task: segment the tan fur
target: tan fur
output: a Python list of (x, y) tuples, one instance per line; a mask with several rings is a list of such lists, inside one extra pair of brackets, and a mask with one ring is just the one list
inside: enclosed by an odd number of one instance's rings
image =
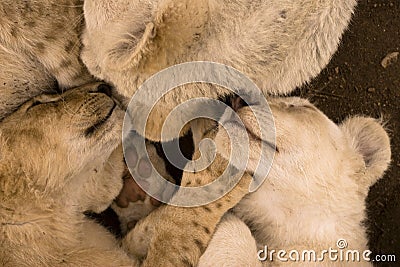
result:
[[(138, 224), (129, 234), (123, 245), (130, 253), (142, 259), (155, 248), (160, 259), (159, 263), (163, 266), (189, 266), (199, 259), (199, 266), (260, 266), (261, 262), (257, 261), (257, 249), (264, 249), (265, 244), (271, 249), (291, 251), (313, 250), (320, 254), (323, 249), (337, 249), (336, 242), (340, 239), (345, 239), (348, 243), (347, 250), (357, 250), (361, 253), (368, 249), (365, 225), (365, 201), (369, 188), (382, 176), (390, 161), (391, 154), (389, 137), (379, 122), (371, 118), (359, 117), (351, 117), (339, 125), (335, 124), (320, 111), (306, 100), (297, 98), (278, 98), (270, 100), (271, 108), (275, 122), (268, 120), (268, 116), (262, 117), (261, 123), (272, 129), (276, 125), (276, 142), (278, 151), (275, 156), (271, 170), (262, 186), (253, 193), (249, 194), (233, 208), (233, 214), (225, 215), (217, 226), (213, 220), (226, 198), (221, 199), (204, 207), (179, 211), (184, 208), (164, 207), (152, 213)], [(260, 147), (260, 140), (272, 142), (261, 135), (258, 122), (248, 107), (240, 108), (238, 113), (249, 133), (251, 153), (247, 171), (252, 174), (259, 163)], [(225, 158), (229, 158), (230, 150), (230, 141), (225, 130), (220, 129), (215, 138), (219, 150)], [(324, 262), (319, 262), (314, 266), (371, 266), (368, 262), (362, 261), (353, 263), (331, 262), (327, 255)], [(311, 262), (275, 262), (264, 261), (263, 266), (311, 266)], [(202, 258), (196, 259), (192, 247), (198, 248), (199, 241), (205, 241), (211, 238)], [(224, 169), (226, 163), (219, 156), (215, 163), (203, 174), (219, 172)], [(238, 132), (234, 127), (238, 124), (225, 124), (225, 128), (232, 133)], [(190, 231), (192, 238), (188, 238), (183, 231)], [(169, 247), (161, 247), (160, 243), (169, 243)], [(207, 233), (215, 229), (215, 233), (210, 237)], [(181, 251), (178, 256), (173, 250)], [(188, 176), (183, 181), (191, 181)], [(252, 234), (244, 223), (252, 229)], [(170, 252), (175, 257), (168, 257)], [(232, 144), (239, 147), (243, 144)], [(167, 262), (167, 258), (175, 259)], [(175, 239), (181, 242), (177, 244)]]
[[(164, 258), (148, 258), (142, 266), (166, 266), (169, 259), (164, 253), (173, 253), (178, 256), (182, 251), (172, 249), (178, 245), (161, 235), (150, 235), (146, 230), (152, 230), (155, 225), (162, 225), (161, 230), (176, 230), (174, 214), (185, 214), (173, 207), (161, 207), (145, 219), (148, 226), (143, 231), (138, 225), (122, 242), (128, 253), (123, 250), (118, 242), (107, 230), (84, 216), (83, 211), (100, 212), (107, 208), (119, 193), (122, 187), (122, 178), (125, 168), (121, 144), (121, 124), (124, 113), (101, 87), (105, 84), (95, 83), (67, 91), (61, 95), (41, 95), (27, 102), (0, 123), (0, 266), (141, 266), (132, 251), (147, 250), (148, 246), (137, 247), (143, 239), (161, 238), (158, 249)], [(192, 244), (198, 252), (193, 255), (185, 255), (181, 257), (198, 257), (205, 249), (213, 230), (204, 227), (215, 227), (222, 215), (239, 202), (251, 179), (247, 179), (224, 199), (218, 207), (219, 212), (209, 213), (214, 204), (207, 207), (191, 210), (186, 219), (200, 224), (194, 230), (192, 225), (183, 226), (179, 229), (183, 235), (191, 230), (195, 236), (203, 237)], [(165, 169), (153, 146), (148, 144), (150, 158), (158, 170), (164, 173)], [(146, 207), (139, 216), (144, 216), (154, 208), (148, 202), (134, 205), (136, 209)], [(214, 176), (207, 173), (219, 171), (222, 158), (214, 166), (217, 170), (211, 169), (203, 174), (210, 179)], [(144, 235), (136, 239), (134, 233), (140, 231)], [(205, 215), (213, 214), (207, 220)], [(109, 119), (99, 124), (105, 118)], [(168, 242), (168, 249), (164, 249)]]
[(80, 37), (83, 26), (83, 0), (47, 0), (39, 1), (5, 0), (0, 2), (0, 59), (1, 63), (0, 72), (0, 120), (12, 112), (26, 101), (37, 95), (47, 92), (54, 92), (57, 84), (66, 89), (83, 84), (93, 79), (79, 58), (81, 46)]
[[(382, 176), (390, 161), (391, 154), (389, 136), (378, 122), (372, 118), (358, 117), (351, 117), (339, 125), (335, 124), (306, 100), (297, 98), (278, 99), (270, 99), (270, 106), (275, 120), (277, 149), (271, 170), (264, 183), (257, 191), (246, 196), (234, 209), (234, 213), (250, 226), (261, 250), (266, 245), (271, 249), (300, 250), (314, 250), (319, 252), (330, 247), (337, 249), (336, 242), (340, 239), (344, 239), (349, 243), (346, 249), (363, 251), (368, 249), (367, 244), (366, 230), (363, 224), (365, 219), (365, 201), (370, 187)], [(253, 172), (257, 165), (260, 152), (260, 140), (272, 141), (262, 138), (257, 121), (248, 107), (243, 107), (238, 113), (250, 135), (251, 143), (251, 155), (248, 171)], [(229, 138), (221, 131), (215, 139), (224, 157), (229, 157)], [(326, 261), (315, 266), (352, 266), (341, 262), (332, 263), (325, 256)], [(300, 263), (274, 262), (274, 266), (279, 265), (310, 266), (310, 262)], [(233, 124), (225, 126), (234, 133), (237, 126)], [(369, 266), (368, 262), (363, 261), (355, 266)], [(259, 121), (272, 128), (271, 121)], [(223, 264), (225, 259), (220, 257), (216, 265)], [(272, 266), (270, 262), (266, 262), (265, 266)]]
[[(144, 199), (133, 202), (129, 202), (128, 206), (123, 208), (119, 207), (115, 201), (111, 206), (118, 216), (120, 224), (122, 234), (126, 234), (131, 227), (137, 222), (141, 219), (145, 217), (151, 212), (157, 208), (152, 202), (150, 195), (145, 195)], [(170, 175), (167, 171), (164, 163), (163, 159), (158, 156), (156, 149), (152, 143), (146, 141), (146, 146), (147, 152), (152, 164), (159, 174), (165, 179), (172, 183), (176, 183), (174, 179)], [(157, 193), (161, 195), (168, 192), (164, 192), (165, 188), (165, 182), (160, 182), (156, 184), (154, 182), (151, 184), (152, 188), (158, 188)], [(127, 173), (127, 177), (124, 179), (133, 179), (131, 175)], [(141, 158), (145, 157), (143, 154)], [(144, 179), (139, 176), (138, 178)], [(119, 197), (120, 195), (124, 193), (120, 193)], [(138, 161), (140, 161), (140, 157)]]
[[(212, 61), (222, 63), (236, 68), (252, 79), (265, 94), (286, 94), (318, 74), (327, 63), (336, 50), (342, 33), (349, 23), (356, 1), (352, 0), (325, 0), (321, 1), (307, 0), (303, 1), (289, 0), (260, 1), (240, 0), (231, 1), (209, 0), (190, 1), (186, 0), (134, 0), (86, 0), (84, 7), (86, 26), (83, 36), (83, 45), (82, 58), (92, 74), (111, 83), (127, 97), (131, 97), (143, 82), (158, 71), (175, 64), (193, 61)], [(184, 86), (163, 97), (150, 115), (146, 130), (146, 137), (156, 141), (160, 140), (161, 127), (166, 117), (178, 104), (198, 95), (215, 99), (228, 93), (227, 89), (206, 85)]]
[[(93, 84), (72, 90), (60, 96), (43, 95), (28, 102), (0, 123), (0, 234), (0, 266), (94, 266), (137, 265), (136, 261), (128, 256), (118, 245), (116, 240), (108, 231), (86, 218), (82, 212), (87, 210), (100, 211), (106, 208), (117, 195), (122, 186), (121, 176), (124, 167), (121, 147), (117, 148), (121, 141), (121, 122), (124, 112), (118, 108), (110, 97), (98, 91), (99, 84)], [(101, 125), (96, 123), (105, 118), (114, 106), (113, 114)], [(87, 130), (96, 124), (94, 131)]]
[[(197, 266), (200, 257), (205, 251), (215, 229), (221, 218), (227, 211), (235, 206), (248, 192), (249, 185), (251, 181), (250, 175), (245, 174), (235, 188), (223, 197), (209, 204), (199, 207), (190, 208), (171, 206), (163, 206), (138, 223), (134, 229), (129, 232), (122, 246), (133, 255), (139, 258), (144, 259), (143, 266)], [(205, 185), (213, 181), (216, 177), (220, 177), (226, 167), (228, 162), (217, 154), (215, 159), (211, 165), (205, 170), (194, 173), (184, 172), (182, 179), (182, 185), (189, 187)], [(184, 195), (179, 191), (172, 197), (186, 199), (194, 196), (190, 195)], [(212, 138), (217, 133), (212, 130), (203, 136), (203, 138)], [(194, 155), (195, 158), (199, 156), (199, 150)]]
[(249, 228), (244, 222), (234, 215), (228, 212), (221, 220), (209, 244), (205, 253), (201, 256), (198, 267), (211, 267), (215, 266), (226, 267), (239, 267), (243, 266), (254, 267), (258, 267), (262, 266), (261, 262), (255, 257), (257, 250), (256, 242)]
[[(86, 0), (84, 7), (86, 26), (82, 41), (84, 45), (81, 57), (92, 74), (111, 83), (125, 96), (131, 97), (145, 80), (157, 72), (172, 65), (191, 61), (214, 61), (235, 67), (253, 79), (265, 94), (285, 94), (317, 75), (326, 64), (337, 48), (341, 35), (348, 24), (356, 2), (347, 0), (301, 1), (288, 0), (282, 1), (250, 1), (246, 0), (226, 1), (202, 0), (198, 1), (178, 0), (131, 1), (127, 0)], [(219, 210), (209, 206), (188, 209), (167, 206), (163, 210), (163, 224), (157, 224), (154, 237), (150, 242), (150, 249), (146, 259), (164, 266), (187, 266), (196, 265), (211, 237), (189, 223), (197, 219), (199, 228), (205, 227), (212, 232), (228, 205)], [(231, 92), (224, 88), (207, 84), (194, 84), (180, 87), (162, 97), (152, 111), (147, 121), (145, 134), (139, 129), (139, 133), (152, 140), (159, 141), (163, 124), (170, 112), (181, 103), (196, 97), (207, 97), (216, 99)], [(219, 176), (214, 163), (207, 170), (193, 174), (187, 174), (182, 181), (194, 184), (204, 184)], [(201, 139), (209, 129), (209, 123), (199, 120), (190, 123), (196, 150)], [(231, 191), (235, 196), (232, 205), (247, 193), (247, 189)], [(184, 245), (187, 240), (194, 242), (199, 246)], [(216, 161), (224, 166), (222, 159), (218, 155)], [(203, 211), (212, 208), (210, 214)], [(176, 121), (181, 121), (178, 115)]]

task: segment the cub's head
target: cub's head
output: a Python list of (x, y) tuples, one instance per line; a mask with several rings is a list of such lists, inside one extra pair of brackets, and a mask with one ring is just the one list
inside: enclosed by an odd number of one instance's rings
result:
[[(199, 38), (205, 30), (208, 19), (209, 1), (171, 0), (150, 0), (146, 1), (112, 0), (85, 0), (84, 4), (85, 28), (82, 38), (83, 47), (81, 57), (91, 74), (113, 85), (121, 94), (130, 99), (144, 82), (158, 72), (174, 65), (194, 60), (189, 54), (196, 54), (197, 48), (191, 48), (199, 43)], [(152, 112), (147, 116), (142, 116), (144, 108), (136, 106), (133, 110), (133, 122), (134, 130), (149, 139), (155, 141), (160, 141), (164, 122), (173, 109), (188, 100), (205, 96), (215, 99), (230, 92), (222, 87), (214, 87), (200, 83), (189, 86), (183, 86), (175, 89), (164, 95), (159, 99), (158, 92), (160, 88), (164, 88), (164, 82), (158, 80), (156, 88), (148, 89), (145, 97), (139, 97), (145, 107), (152, 106)], [(175, 133), (169, 133), (168, 137), (164, 136), (163, 141), (168, 141), (178, 137)], [(142, 127), (136, 126), (141, 124), (139, 118), (146, 120), (146, 131), (142, 133)], [(177, 124), (184, 120), (185, 114), (175, 115)], [(180, 80), (173, 74), (169, 74), (168, 81)], [(153, 102), (153, 95), (159, 100), (156, 106)], [(194, 72), (203, 73), (203, 68)], [(186, 127), (181, 133), (185, 132), (190, 128)]]
[(0, 178), (0, 189), (7, 194), (6, 188), (12, 188), (17, 191), (21, 187), (41, 193), (51, 193), (63, 188), (76, 177), (85, 172), (87, 168), (92, 168), (97, 164), (101, 167), (120, 143), (122, 123), (124, 113), (117, 105), (111, 96), (111, 88), (102, 83), (95, 83), (67, 91), (61, 95), (45, 95), (39, 96), (29, 101), (0, 123), (0, 167), (1, 173)]
[[(335, 184), (344, 177), (354, 179), (359, 186), (361, 191), (365, 192), (377, 179), (381, 177), (388, 166), (391, 156), (390, 143), (388, 135), (380, 123), (371, 118), (363, 117), (351, 117), (338, 125), (333, 122), (314, 106), (304, 99), (296, 98), (273, 98), (268, 101), (273, 116), (258, 116), (258, 122), (251, 109), (252, 108), (258, 113), (263, 112), (267, 114), (269, 111), (257, 106), (239, 108), (237, 112), (249, 134), (250, 154), (247, 171), (254, 172), (258, 164), (262, 141), (264, 144), (263, 149), (275, 150), (271, 169), (267, 179), (273, 183), (277, 183), (299, 189), (307, 186), (309, 181), (318, 181), (323, 185)], [(224, 157), (229, 158), (229, 140), (225, 131), (220, 131), (215, 139), (218, 147)], [(271, 134), (262, 134), (258, 125), (262, 125), (271, 131), (276, 131), (275, 135)], [(234, 128), (240, 126), (234, 123), (229, 123), (225, 126), (235, 134)], [(233, 147), (243, 145), (233, 143)]]

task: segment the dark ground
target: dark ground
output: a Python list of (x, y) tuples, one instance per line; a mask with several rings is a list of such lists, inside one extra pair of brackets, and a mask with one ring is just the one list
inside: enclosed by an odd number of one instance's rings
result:
[(350, 27), (343, 37), (342, 44), (330, 63), (322, 73), (309, 84), (294, 93), (308, 98), (330, 118), (338, 122), (351, 115), (362, 114), (378, 118), (382, 116), (388, 122), (387, 127), (390, 132), (392, 149), (392, 164), (385, 176), (375, 185), (371, 189), (367, 200), (370, 249), (376, 254), (396, 254), (397, 263), (380, 264), (379, 266), (400, 266), (400, 54), (397, 60), (385, 68), (380, 63), (389, 53), (400, 52), (400, 0), (360, 0)]
[[(298, 90), (293, 94), (308, 98), (330, 118), (338, 122), (351, 115), (363, 114), (377, 118), (383, 117), (388, 122), (387, 128), (390, 132), (392, 147), (392, 164), (386, 174), (376, 185), (372, 187), (367, 201), (370, 248), (375, 254), (396, 255), (396, 263), (379, 264), (379, 266), (400, 266), (400, 108), (400, 54), (397, 60), (385, 68), (381, 65), (383, 59), (389, 54), (395, 52), (400, 52), (400, 0), (359, 0), (359, 4), (349, 28), (343, 37), (341, 46), (326, 69), (309, 84)], [(103, 215), (101, 220), (109, 221), (113, 216), (109, 211)], [(110, 221), (107, 225), (111, 224), (117, 229), (116, 221)]]

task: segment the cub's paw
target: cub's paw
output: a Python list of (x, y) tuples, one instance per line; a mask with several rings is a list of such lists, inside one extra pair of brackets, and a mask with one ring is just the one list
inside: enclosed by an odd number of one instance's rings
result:
[[(120, 193), (113, 203), (112, 208), (117, 214), (120, 220), (122, 233), (124, 234), (134, 227), (139, 220), (145, 217), (156, 208), (162, 204), (159, 200), (166, 193), (164, 189), (167, 181), (175, 182), (166, 170), (164, 160), (158, 155), (154, 144), (146, 141), (146, 147), (147, 153), (140, 154), (138, 149), (131, 145), (125, 147), (125, 159), (130, 169), (126, 168), (123, 179), (124, 183), (123, 187)], [(153, 179), (156, 171), (163, 179)], [(146, 193), (151, 187), (151, 196)], [(135, 176), (132, 178), (131, 172)]]
[(140, 220), (135, 224), (134, 228), (130, 230), (122, 240), (121, 244), (123, 249), (131, 256), (138, 259), (142, 261), (146, 258), (150, 244), (151, 240), (154, 236), (155, 226), (159, 221), (163, 219), (160, 215), (161, 215), (160, 210), (164, 209), (162, 207), (147, 215), (147, 216)]
[(145, 217), (161, 204), (155, 199), (146, 194), (140, 187), (133, 178), (128, 172), (124, 178), (124, 183), (123, 188), (119, 195), (112, 205), (110, 206), (115, 212), (118, 216), (120, 222), (121, 232), (124, 235), (130, 230), (135, 227), (136, 223), (141, 219)]
[(90, 211), (88, 212), (100, 213), (107, 209), (113, 201), (116, 195), (120, 192), (122, 187), (123, 187), (121, 177), (124, 171), (124, 167), (122, 146), (119, 146), (111, 155), (105, 164), (94, 165), (94, 166), (86, 178), (87, 179), (80, 189), (80, 208), (82, 212)]
[(221, 118), (219, 130), (215, 138), (217, 149), (221, 156), (228, 160), (230, 164), (239, 169), (244, 169), (253, 176), (256, 181), (262, 180), (267, 176), (269, 167), (266, 167), (271, 165), (274, 155), (277, 151), (275, 144), (275, 130), (272, 114), (268, 108), (261, 105), (246, 106), (236, 105), (233, 109), (228, 109)]

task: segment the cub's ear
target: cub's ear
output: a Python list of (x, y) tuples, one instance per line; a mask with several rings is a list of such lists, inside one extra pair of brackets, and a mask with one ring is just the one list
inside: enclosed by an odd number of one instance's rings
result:
[(365, 162), (366, 170), (366, 174), (370, 180), (374, 182), (381, 177), (388, 167), (391, 159), (391, 152), (389, 136), (379, 121), (372, 118), (355, 116), (347, 119), (342, 123), (341, 128), (347, 135), (351, 144), (356, 151), (362, 155)]
[(129, 34), (118, 39), (109, 52), (108, 58), (112, 61), (107, 63), (115, 68), (142, 67), (146, 71), (155, 72), (180, 62), (179, 61), (187, 48), (193, 46), (204, 33), (209, 18), (208, 13), (208, 0), (160, 0), (151, 19), (146, 25), (145, 30), (132, 29), (128, 29)]

